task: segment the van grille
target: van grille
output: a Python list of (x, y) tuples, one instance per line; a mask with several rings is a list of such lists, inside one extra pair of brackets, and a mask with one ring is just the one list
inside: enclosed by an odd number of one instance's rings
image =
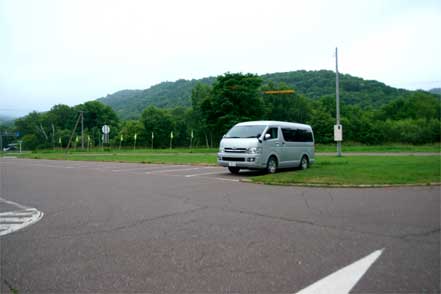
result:
[(223, 157), (222, 160), (225, 161), (238, 161), (242, 162), (245, 161), (245, 158), (228, 157)]
[(245, 148), (224, 148), (224, 152), (227, 153), (246, 153), (247, 149)]

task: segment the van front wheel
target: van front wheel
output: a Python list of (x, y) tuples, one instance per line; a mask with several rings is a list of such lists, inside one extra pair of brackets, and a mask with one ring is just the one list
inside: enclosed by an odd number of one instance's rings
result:
[(268, 159), (267, 168), (267, 172), (271, 174), (274, 174), (277, 170), (277, 159), (273, 156), (272, 156)]
[(236, 167), (228, 167), (229, 171), (233, 174), (239, 174), (240, 168)]

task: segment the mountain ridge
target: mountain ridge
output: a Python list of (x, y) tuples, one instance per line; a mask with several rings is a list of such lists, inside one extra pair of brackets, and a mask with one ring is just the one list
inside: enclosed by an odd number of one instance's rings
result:
[[(193, 88), (197, 83), (201, 83), (210, 85), (214, 83), (216, 77), (208, 77), (204, 78), (188, 80), (182, 79), (172, 82), (168, 81), (160, 83), (143, 90), (122, 90), (98, 99), (97, 100), (113, 108), (119, 117), (123, 119), (134, 119), (139, 118), (143, 110), (150, 105), (154, 105), (158, 107), (165, 108), (180, 106), (188, 107), (191, 106), (191, 92)], [(361, 106), (363, 108), (377, 108), (382, 106), (393, 100), (413, 92), (408, 90), (395, 88), (375, 80), (367, 80), (347, 74), (340, 74), (340, 95), (342, 103)], [(321, 97), (330, 95), (335, 97), (335, 72), (327, 70), (308, 71), (304, 70), (299, 70), (295, 71), (272, 73), (260, 75), (263, 81), (263, 86), (271, 83), (277, 86), (281, 84), (291, 88), (310, 99), (315, 100)]]

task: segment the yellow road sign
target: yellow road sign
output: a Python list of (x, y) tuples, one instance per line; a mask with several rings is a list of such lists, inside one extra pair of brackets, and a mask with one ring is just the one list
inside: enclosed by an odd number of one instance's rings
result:
[(293, 89), (289, 89), (287, 90), (270, 90), (262, 92), (265, 94), (290, 94), (294, 93), (294, 90)]

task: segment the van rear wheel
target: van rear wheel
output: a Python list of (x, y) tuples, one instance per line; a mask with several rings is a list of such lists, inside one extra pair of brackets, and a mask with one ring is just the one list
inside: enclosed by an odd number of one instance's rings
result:
[(309, 165), (309, 161), (307, 156), (305, 155), (304, 155), (301, 160), (300, 164), (300, 168), (303, 170), (307, 169)]
[(271, 174), (272, 174), (276, 173), (277, 169), (277, 159), (273, 156), (272, 156), (268, 159), (267, 166), (267, 172)]
[(239, 174), (240, 168), (236, 167), (228, 167), (229, 171), (233, 174)]

